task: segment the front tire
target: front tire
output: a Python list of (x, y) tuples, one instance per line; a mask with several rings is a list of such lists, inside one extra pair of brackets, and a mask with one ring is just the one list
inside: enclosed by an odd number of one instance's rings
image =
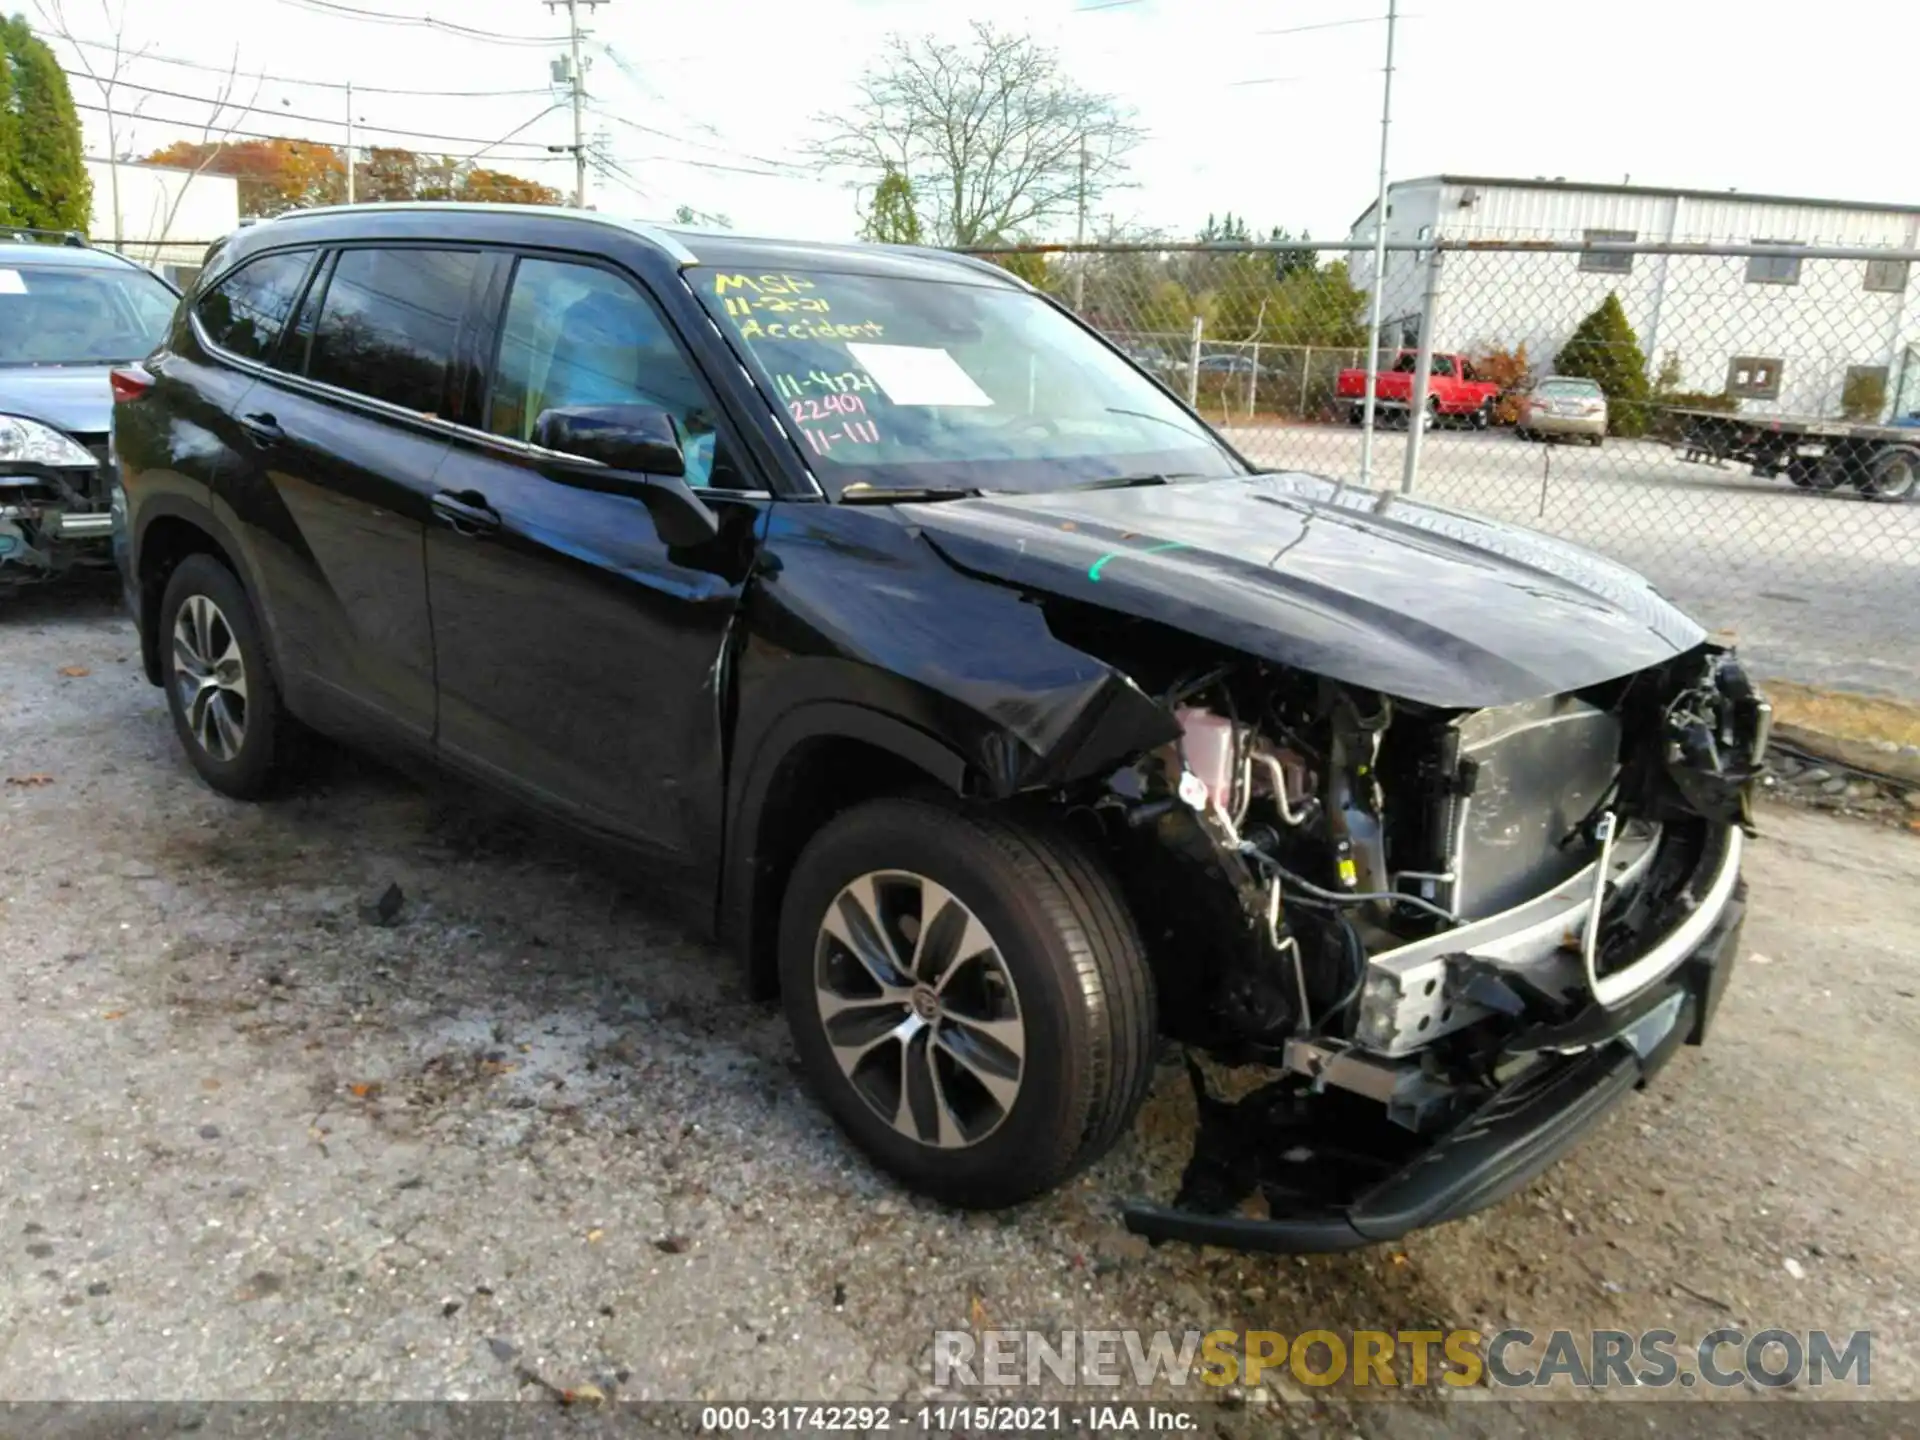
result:
[(265, 652), (253, 608), (241, 583), (227, 567), (211, 555), (195, 554), (184, 559), (169, 578), (158, 613), (161, 677), (175, 729), (190, 762), (213, 789), (234, 799), (256, 799), (270, 791), (283, 772), (290, 748), (289, 724)]
[(779, 963), (784, 1007), (805, 1070), (824, 1103), (857, 1145), (909, 1187), (955, 1205), (992, 1209), (1048, 1191), (1103, 1152), (1130, 1124), (1150, 1084), (1157, 1026), (1153, 983), (1136, 929), (1113, 880), (1095, 853), (1062, 829), (921, 800), (881, 799), (837, 816), (810, 841), (794, 868), (782, 908)]

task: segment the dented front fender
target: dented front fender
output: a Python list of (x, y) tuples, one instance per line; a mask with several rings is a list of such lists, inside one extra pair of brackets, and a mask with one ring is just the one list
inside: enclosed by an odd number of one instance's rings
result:
[(781, 716), (797, 707), (825, 701), (848, 703), (897, 718), (943, 743), (963, 759), (980, 794), (997, 797), (1077, 780), (1177, 736), (1176, 720), (1118, 669), (1054, 636), (1041, 609), (1010, 588), (979, 583), (940, 560), (906, 510), (798, 505), (776, 507), (748, 598), (735, 677), (735, 764), (748, 763)]

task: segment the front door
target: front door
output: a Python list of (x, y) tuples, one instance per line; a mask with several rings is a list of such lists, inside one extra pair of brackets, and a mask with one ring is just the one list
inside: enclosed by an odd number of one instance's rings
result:
[[(504, 299), (489, 383), (471, 440), (457, 440), (440, 473), (426, 553), (439, 693), (439, 745), (443, 756), (575, 821), (696, 868), (714, 859), (723, 775), (724, 653), (765, 505), (702, 377), (660, 309), (630, 277), (597, 265), (532, 255), (499, 261)], [(687, 477), (721, 516), (721, 535), (692, 553), (668, 547), (639, 500), (567, 487), (550, 478), (552, 456), (527, 442), (539, 412), (552, 407), (624, 403), (656, 405), (673, 415), (687, 456)]]

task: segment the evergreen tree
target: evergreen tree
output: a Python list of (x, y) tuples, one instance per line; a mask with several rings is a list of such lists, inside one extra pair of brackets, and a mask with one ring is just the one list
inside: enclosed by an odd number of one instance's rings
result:
[(7, 218), (11, 224), (36, 228), (86, 230), (90, 224), (91, 183), (84, 166), (81, 129), (66, 78), (50, 48), (33, 34), (24, 17), (0, 20), (0, 49), (6, 56), (4, 108), (9, 112), (5, 130), (0, 131), (0, 162), (6, 170), (6, 183), (0, 197)]
[(14, 212), (15, 197), (13, 175), (17, 142), (17, 125), (11, 109), (11, 63), (7, 49), (6, 20), (0, 16), (0, 226), (20, 223)]
[(1590, 379), (1598, 383), (1609, 400), (1609, 428), (1618, 435), (1643, 434), (1647, 421), (1648, 382), (1645, 357), (1616, 292), (1610, 292), (1606, 300), (1584, 319), (1555, 358), (1555, 373)]
[(862, 238), (873, 242), (916, 245), (922, 243), (922, 229), (916, 206), (916, 198), (911, 181), (905, 173), (889, 164), (876, 189), (861, 231)]

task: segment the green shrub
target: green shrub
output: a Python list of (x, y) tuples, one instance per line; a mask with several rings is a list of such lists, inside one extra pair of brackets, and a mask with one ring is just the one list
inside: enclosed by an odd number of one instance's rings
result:
[(1847, 377), (1843, 387), (1841, 403), (1843, 418), (1858, 422), (1876, 422), (1885, 411), (1887, 400), (1887, 381), (1884, 372), (1856, 370)]

